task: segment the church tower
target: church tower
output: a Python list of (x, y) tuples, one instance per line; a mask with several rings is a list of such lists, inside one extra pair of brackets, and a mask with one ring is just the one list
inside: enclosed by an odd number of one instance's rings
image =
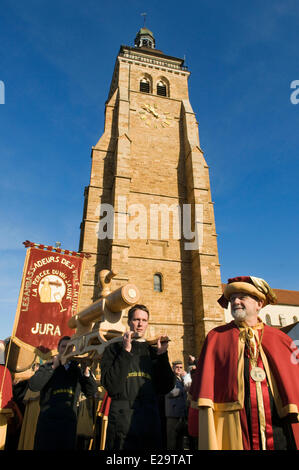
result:
[(196, 117), (189, 101), (188, 90), (188, 79), (190, 74), (182, 59), (166, 55), (156, 48), (154, 34), (144, 26), (137, 34), (134, 47), (121, 45), (116, 61), (106, 106), (104, 132), (97, 144), (92, 148), (90, 185), (85, 188), (85, 200), (81, 228), (80, 251), (88, 252), (92, 255), (87, 262), (83, 282), (80, 304), (80, 310), (97, 299), (99, 294), (97, 283), (98, 273), (101, 269), (111, 269), (117, 273), (112, 282), (113, 289), (127, 282), (135, 283), (141, 292), (140, 302), (148, 306), (150, 310), (149, 335), (166, 334), (170, 337), (170, 356), (171, 360), (198, 354), (208, 331), (224, 322), (224, 314), (217, 302), (222, 293), (213, 205), (211, 198), (208, 167), (200, 147)]

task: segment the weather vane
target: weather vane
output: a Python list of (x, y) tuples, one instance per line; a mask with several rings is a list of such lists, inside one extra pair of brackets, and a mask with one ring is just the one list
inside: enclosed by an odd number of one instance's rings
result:
[(142, 15), (144, 20), (144, 25), (143, 26), (145, 27), (147, 13), (141, 13), (141, 17)]

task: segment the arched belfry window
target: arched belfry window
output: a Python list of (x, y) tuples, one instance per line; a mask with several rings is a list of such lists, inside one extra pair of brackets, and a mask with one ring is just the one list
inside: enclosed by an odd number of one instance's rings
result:
[(167, 96), (167, 86), (164, 82), (160, 80), (159, 82), (158, 80), (157, 87), (157, 95), (163, 96)]
[(162, 283), (162, 275), (160, 273), (156, 273), (155, 275), (154, 273), (154, 291), (158, 292), (162, 292), (163, 288)]
[(153, 47), (153, 42), (149, 39), (143, 38), (142, 41), (142, 47), (154, 48)]
[(140, 91), (146, 93), (150, 93), (150, 83), (149, 79), (145, 78), (142, 78), (140, 81)]

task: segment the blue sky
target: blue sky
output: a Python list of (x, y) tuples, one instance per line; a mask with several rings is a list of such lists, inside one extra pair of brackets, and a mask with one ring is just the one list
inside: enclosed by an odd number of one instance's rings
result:
[(1, 0), (0, 35), (0, 80), (5, 84), (5, 104), (0, 104), (0, 151), (1, 163), (0, 184), (0, 339), (11, 334), (18, 298), (26, 250), (21, 243), (27, 239), (51, 245), (60, 240), (64, 249), (78, 250), (84, 187), (89, 184), (91, 146), (96, 144), (103, 131), (104, 110), (115, 61), (120, 45), (134, 45), (135, 35), (144, 22), (140, 13), (147, 12), (147, 27), (154, 32), (157, 48), (169, 55), (185, 58), (192, 75), (189, 80), (190, 100), (199, 122), (200, 143), (209, 166), (215, 213), (222, 281), (234, 275), (254, 275), (265, 278), (273, 288), (298, 290), (298, 234), (299, 106), (291, 103), (291, 82), (299, 79), (298, 45), (299, 41), (299, 2), (295, 0), (228, 0), (193, 0), (186, 2), (155, 0), (145, 2), (132, 0), (108, 2), (97, 0), (29, 0), (25, 1)]

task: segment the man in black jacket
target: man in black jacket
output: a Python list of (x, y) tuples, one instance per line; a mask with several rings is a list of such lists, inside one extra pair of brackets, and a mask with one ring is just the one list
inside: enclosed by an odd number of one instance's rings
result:
[(173, 362), (173, 370), (176, 377), (176, 382), (175, 386), (165, 397), (165, 413), (167, 421), (167, 450), (184, 450), (184, 436), (187, 436), (187, 389), (188, 385), (185, 381), (187, 374), (184, 369), (182, 361), (178, 360), (178, 361)]
[(128, 311), (128, 323), (130, 330), (125, 333), (121, 341), (113, 343), (105, 349), (101, 363), (101, 382), (111, 398), (105, 450), (162, 449), (161, 423), (158, 404), (158, 395), (166, 394), (174, 387), (175, 378), (168, 359), (168, 341), (162, 342), (162, 336), (158, 339), (156, 348), (148, 344), (144, 338), (149, 318), (149, 311), (145, 306), (137, 304)]
[(58, 344), (58, 355), (54, 357), (53, 362), (46, 363), (40, 366), (38, 370), (29, 380), (29, 388), (33, 391), (40, 391), (40, 414), (38, 420), (35, 437), (34, 450), (74, 450), (76, 447), (76, 438), (77, 418), (76, 407), (79, 395), (81, 390), (87, 396), (94, 396), (97, 392), (97, 385), (87, 366), (83, 374), (77, 363), (71, 361), (62, 366), (60, 361), (60, 357), (63, 353), (67, 345), (70, 338), (66, 336), (61, 338)]

